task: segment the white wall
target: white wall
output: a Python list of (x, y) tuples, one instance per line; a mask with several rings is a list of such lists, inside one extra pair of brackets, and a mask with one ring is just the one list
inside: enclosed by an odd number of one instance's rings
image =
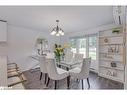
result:
[(33, 54), (34, 52), (35, 54), (35, 44), (36, 40), (38, 37), (42, 37), (46, 38), (49, 42), (50, 48), (52, 52), (54, 44), (58, 42), (58, 39), (53, 36), (50, 35), (50, 32), (47, 31), (47, 34), (45, 30), (45, 33), (41, 31), (39, 31), (28, 29), (21, 27), (14, 26), (10, 25), (8, 25), (8, 39), (7, 43), (0, 43), (0, 55), (7, 55), (8, 57), (8, 62), (16, 62), (20, 67), (23, 71), (26, 70), (27, 70), (32, 67), (35, 63), (36, 62), (29, 57), (29, 56)]
[[(110, 29), (116, 27), (117, 27), (117, 26), (113, 24), (108, 24), (110, 25), (105, 25), (94, 28), (85, 30), (84, 31), (74, 32), (76, 33), (72, 32), (65, 34), (65, 36), (60, 39), (62, 39), (61, 42), (62, 44), (69, 43), (69, 38), (72, 37), (81, 36), (91, 34), (99, 33), (99, 31)], [(91, 67), (91, 68), (96, 69), (94, 71), (98, 73), (98, 38), (97, 41), (97, 60), (92, 62)]]
[[(8, 36), (7, 40), (8, 39), (7, 43), (0, 43), (0, 55), (8, 55), (8, 61), (11, 62), (16, 62), (20, 67), (23, 71), (26, 70), (27, 70), (33, 66), (34, 64), (35, 66), (35, 61), (30, 58), (29, 56), (33, 54), (31, 53), (34, 53), (35, 48), (35, 44), (36, 38), (41, 37), (42, 37), (46, 38), (49, 42), (49, 44), (52, 51), (53, 49), (51, 48), (53, 48), (55, 43), (59, 43), (63, 44), (65, 43), (69, 43), (69, 37), (77, 36), (81, 36), (87, 34), (99, 33), (97, 32), (104, 29), (115, 27), (114, 26), (114, 25), (101, 26), (93, 29), (85, 30), (80, 32), (72, 33), (64, 33), (66, 34), (62, 37), (51, 36), (50, 33), (51, 32), (45, 31), (46, 32), (40, 31), (39, 31), (28, 29), (21, 27), (14, 26), (12, 25), (8, 25)], [(97, 61), (94, 65), (94, 66), (97, 72), (98, 70), (98, 63)]]
[(90, 34), (99, 33), (97, 32), (105, 30), (117, 27), (117, 25), (113, 24), (107, 24), (109, 25), (104, 25), (93, 28), (89, 29), (91, 28), (81, 31), (73, 32), (66, 33), (64, 37), (65, 39), (62, 38), (62, 43), (63, 43), (69, 40), (69, 37), (81, 36)]

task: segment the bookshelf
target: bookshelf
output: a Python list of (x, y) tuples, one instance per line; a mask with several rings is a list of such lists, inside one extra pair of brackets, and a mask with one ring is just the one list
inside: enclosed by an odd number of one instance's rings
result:
[(124, 83), (125, 71), (125, 41), (125, 37), (122, 27), (117, 27), (118, 30), (119, 28), (119, 32), (117, 33), (113, 33), (114, 28), (112, 29), (110, 29), (102, 31), (99, 32), (99, 76), (116, 81)]

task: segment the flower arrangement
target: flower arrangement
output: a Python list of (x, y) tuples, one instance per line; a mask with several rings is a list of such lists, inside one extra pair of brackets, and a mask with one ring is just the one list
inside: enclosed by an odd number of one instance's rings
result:
[(55, 44), (55, 48), (54, 53), (55, 53), (56, 61), (60, 63), (61, 58), (64, 56), (64, 48), (60, 45)]

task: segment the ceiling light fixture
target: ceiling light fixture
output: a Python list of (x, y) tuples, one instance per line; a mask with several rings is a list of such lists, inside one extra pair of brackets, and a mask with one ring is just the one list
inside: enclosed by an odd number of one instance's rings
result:
[(58, 26), (59, 20), (56, 20), (57, 26), (53, 28), (53, 29), (50, 34), (53, 35), (59, 36), (63, 36), (64, 35), (64, 31)]

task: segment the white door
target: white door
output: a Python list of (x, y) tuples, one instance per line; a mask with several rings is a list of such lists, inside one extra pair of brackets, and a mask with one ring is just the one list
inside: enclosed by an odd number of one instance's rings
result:
[(84, 58), (89, 57), (91, 57), (92, 61), (91, 59), (91, 67), (90, 67), (92, 71), (98, 72), (98, 67), (97, 52), (97, 46), (98, 48), (97, 43), (98, 43), (97, 39), (97, 35), (95, 34), (91, 35), (87, 35), (83, 37), (74, 38), (70, 39), (71, 47), (71, 51), (74, 53), (79, 53), (84, 54)]
[(93, 71), (98, 72), (98, 66), (97, 53), (97, 36), (95, 35), (91, 36), (89, 36), (88, 43), (88, 56), (91, 57), (92, 61), (91, 59), (91, 65), (90, 69)]

